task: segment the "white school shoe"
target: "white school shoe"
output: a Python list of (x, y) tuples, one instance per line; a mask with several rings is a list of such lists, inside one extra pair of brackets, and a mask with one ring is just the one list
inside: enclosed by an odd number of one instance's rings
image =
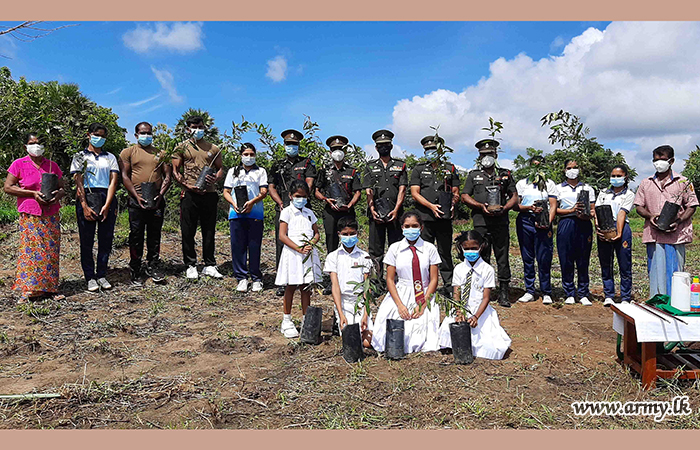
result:
[(263, 290), (263, 287), (262, 282), (258, 281), (254, 281), (252, 284), (252, 292), (259, 292)]
[(290, 319), (283, 319), (280, 330), (287, 339), (295, 338), (299, 336), (299, 334), (292, 320)]
[(198, 274), (197, 270), (195, 266), (189, 266), (186, 272), (186, 278), (191, 279), (196, 279), (198, 278)]
[(248, 288), (248, 280), (246, 279), (239, 281), (237, 286), (236, 289), (239, 292), (247, 292)]
[(584, 306), (591, 306), (592, 304), (592, 302), (586, 297), (584, 297), (580, 299), (580, 304)]
[(96, 280), (94, 279), (90, 279), (87, 284), (87, 290), (90, 292), (95, 292), (99, 290), (99, 286)]
[(547, 295), (544, 295), (543, 297), (543, 301), (542, 303), (546, 305), (548, 304), (552, 304), (553, 302), (551, 296)]
[(220, 273), (219, 273), (215, 266), (205, 266), (201, 272), (203, 276), (204, 275), (214, 278), (220, 279), (224, 276)]
[(607, 297), (609, 298), (605, 298), (604, 303), (603, 301), (603, 306), (609, 307), (611, 305), (615, 303), (613, 302), (612, 298)]
[(564, 304), (571, 305), (575, 304), (575, 300), (574, 297), (569, 297), (565, 300)]
[(103, 290), (108, 290), (112, 288), (112, 285), (108, 282), (106, 278), (103, 277), (103, 278), (98, 279), (97, 282), (100, 288), (105, 289)]
[(533, 295), (529, 293), (525, 293), (524, 295), (520, 297), (517, 301), (520, 302), (525, 303), (534, 300), (534, 296)]

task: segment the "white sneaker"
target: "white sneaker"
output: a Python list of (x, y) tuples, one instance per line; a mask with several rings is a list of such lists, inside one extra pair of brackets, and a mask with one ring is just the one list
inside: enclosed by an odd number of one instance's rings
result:
[(575, 304), (575, 300), (574, 297), (569, 297), (565, 300), (564, 304), (571, 305)]
[(204, 275), (214, 278), (218, 279), (223, 278), (223, 275), (219, 273), (215, 266), (205, 266), (201, 272), (203, 276)]
[(292, 320), (288, 319), (283, 319), (280, 330), (286, 338), (294, 338), (300, 336)]
[(259, 292), (263, 290), (263, 287), (262, 282), (256, 281), (255, 280), (252, 284), (252, 291), (255, 292)]
[(197, 270), (195, 266), (189, 266), (186, 272), (186, 278), (191, 279), (196, 279), (198, 278), (198, 274)]
[(552, 304), (553, 302), (551, 296), (547, 295), (544, 295), (543, 298), (543, 304)]
[(591, 306), (592, 304), (593, 303), (589, 301), (587, 297), (584, 297), (580, 299), (580, 304), (584, 306)]
[(112, 288), (112, 285), (108, 282), (106, 278), (103, 277), (103, 278), (98, 279), (97, 282), (100, 288), (105, 289), (103, 290), (108, 290)]
[(615, 303), (613, 301), (612, 299), (608, 297), (607, 299), (606, 297), (602, 305), (607, 307)]
[(529, 293), (525, 293), (524, 295), (520, 297), (517, 301), (520, 302), (525, 303), (534, 300), (534, 296), (533, 295)]
[(247, 292), (248, 288), (248, 280), (246, 279), (239, 281), (236, 290), (239, 292)]
[(99, 286), (96, 280), (94, 279), (92, 279), (88, 281), (87, 286), (87, 290), (90, 292), (94, 292), (99, 290)]

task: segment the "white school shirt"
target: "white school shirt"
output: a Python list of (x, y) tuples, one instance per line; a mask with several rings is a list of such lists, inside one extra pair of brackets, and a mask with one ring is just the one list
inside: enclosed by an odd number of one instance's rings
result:
[[(391, 245), (388, 250), (382, 262), (395, 267), (399, 280), (411, 284), (413, 283), (413, 270), (412, 268), (413, 254), (409, 247), (409, 242), (405, 238)], [(430, 279), (430, 265), (437, 265), (441, 263), (441, 259), (435, 246), (419, 237), (415, 244), (419, 260), (423, 285), (426, 290)]]
[[(268, 186), (267, 173), (264, 168), (255, 165), (248, 171), (239, 167), (230, 168), (224, 182), (224, 187), (232, 190), (231, 194), (235, 204), (236, 198), (233, 189), (238, 186), (246, 185), (249, 199), (257, 197), (260, 193), (260, 189)], [(241, 218), (264, 219), (264, 209), (263, 202), (259, 201), (253, 206), (250, 213), (246, 214), (238, 214), (231, 205), (229, 209), (229, 219)], [(235, 175), (240, 168), (240, 176)], [(236, 205), (240, 207), (243, 205)]]
[(283, 209), (280, 214), (280, 222), (286, 222), (288, 226), (287, 236), (297, 245), (301, 245), (305, 235), (307, 240), (311, 240), (314, 236), (313, 225), (318, 221), (313, 211), (308, 208), (304, 207), (300, 210), (291, 204)]
[[(71, 174), (79, 173), (83, 173), (83, 183), (85, 188), (109, 188), (110, 173), (114, 172), (119, 173), (120, 171), (116, 157), (104, 149), (97, 155), (87, 149), (80, 152), (76, 153), (72, 160), (70, 170)], [(85, 172), (83, 172), (83, 161), (87, 161), (87, 167)]]
[(456, 266), (453, 273), (453, 278), (452, 282), (453, 286), (462, 286), (466, 283), (466, 279), (469, 272), (473, 270), (471, 286), (468, 302), (469, 309), (472, 314), (476, 313), (483, 299), (483, 292), (485, 288), (495, 288), (495, 272), (492, 266), (485, 262), (483, 259), (479, 258), (473, 266), (469, 262), (464, 261)]
[[(610, 205), (616, 222), (620, 210), (624, 210), (628, 215), (634, 206), (635, 194), (632, 190), (626, 187), (623, 190), (616, 194), (612, 188), (602, 191), (600, 193), (596, 201), (595, 206)], [(626, 222), (629, 223), (629, 217), (626, 215)]]
[(370, 272), (371, 266), (371, 261), (368, 253), (360, 249), (356, 244), (351, 253), (347, 252), (342, 244), (336, 250), (327, 255), (323, 271), (327, 273), (335, 272), (337, 274), (341, 295), (356, 296), (355, 290), (357, 286), (347, 282), (355, 282), (362, 283), (364, 280), (364, 275)]
[(549, 198), (557, 198), (557, 188), (555, 183), (551, 180), (546, 180), (545, 190), (541, 191), (534, 183), (530, 183), (527, 178), (517, 181), (516, 188), (517, 193), (520, 198), (520, 204), (524, 206), (532, 206), (536, 200), (546, 200)]
[[(589, 191), (589, 197), (590, 203), (595, 203), (595, 190), (589, 185), (580, 181), (574, 188), (567, 182), (565, 181), (557, 186), (557, 198), (559, 203), (559, 207), (563, 209), (570, 209), (574, 208), (579, 192), (585, 189), (585, 190)], [(575, 216), (575, 213), (567, 215), (561, 217), (571, 217)]]

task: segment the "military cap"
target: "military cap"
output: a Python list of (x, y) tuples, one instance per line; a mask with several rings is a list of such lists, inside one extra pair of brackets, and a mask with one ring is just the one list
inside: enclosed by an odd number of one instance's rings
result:
[(487, 138), (488, 139), (483, 139), (477, 142), (475, 146), (479, 151), (481, 153), (486, 153), (496, 151), (498, 146), (499, 146), (499, 142), (493, 139)]
[[(430, 136), (425, 136), (420, 142), (424, 149), (435, 148), (437, 147), (437, 142), (434, 135), (428, 135)], [(444, 139), (440, 137), (438, 138), (440, 143), (444, 144)]]
[(391, 131), (383, 129), (384, 130), (379, 130), (372, 134), (372, 138), (376, 145), (377, 144), (388, 143), (392, 143), (392, 138), (393, 140), (394, 135)]
[(282, 132), (281, 135), (285, 143), (291, 143), (298, 144), (303, 138), (303, 134), (300, 132), (296, 130), (292, 129), (289, 129)]
[(330, 137), (326, 140), (326, 145), (331, 149), (341, 147), (341, 148), (347, 145), (349, 141), (346, 137), (339, 135), (335, 135)]

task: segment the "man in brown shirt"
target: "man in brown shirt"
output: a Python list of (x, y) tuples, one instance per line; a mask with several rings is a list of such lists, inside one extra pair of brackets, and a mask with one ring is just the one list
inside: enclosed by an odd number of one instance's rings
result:
[[(157, 283), (164, 281), (165, 277), (162, 270), (159, 257), (160, 245), (165, 205), (164, 196), (171, 184), (172, 167), (161, 159), (161, 152), (152, 145), (153, 136), (151, 123), (141, 122), (134, 127), (137, 143), (123, 150), (120, 154), (119, 163), (124, 186), (130, 195), (128, 206), (130, 229), (129, 237), (131, 282), (135, 285), (142, 285), (140, 274), (144, 243), (144, 233), (147, 229), (147, 257), (146, 274)], [(142, 192), (142, 182), (146, 188), (147, 192)]]
[[(219, 196), (216, 190), (216, 184), (224, 175), (220, 150), (217, 146), (204, 139), (205, 125), (202, 116), (193, 116), (186, 119), (187, 131), (192, 137), (179, 145), (173, 159), (173, 174), (175, 178), (183, 187), (181, 198), (181, 224), (183, 259), (188, 268), (186, 274), (187, 278), (194, 279), (198, 277), (196, 266), (195, 236), (198, 222), (201, 226), (204, 267), (201, 274), (217, 278), (223, 278), (216, 268), (215, 253), (215, 228)], [(212, 174), (206, 175), (206, 186), (203, 190), (196, 186), (200, 173), (209, 167), (213, 169)]]

